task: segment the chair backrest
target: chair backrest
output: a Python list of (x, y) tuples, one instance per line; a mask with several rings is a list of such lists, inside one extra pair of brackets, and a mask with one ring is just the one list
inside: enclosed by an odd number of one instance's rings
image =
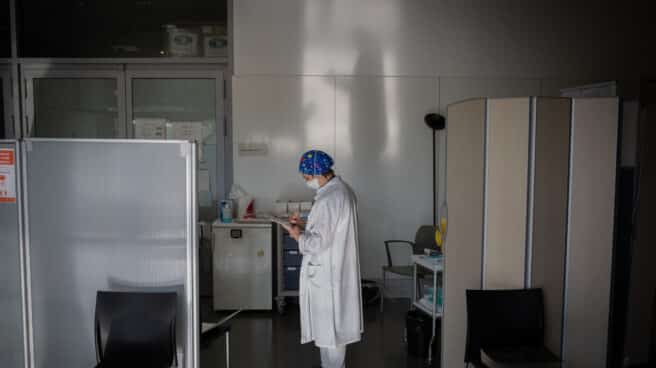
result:
[(544, 321), (543, 298), (541, 289), (515, 289), (511, 290), (466, 290), (467, 318), (467, 333), (465, 357), (465, 362), (480, 362), (480, 349), (486, 347), (494, 347), (543, 346), (544, 340)]
[(175, 329), (177, 294), (173, 292), (154, 293), (136, 292), (120, 292), (98, 291), (96, 300), (95, 323), (95, 341), (98, 361), (108, 366), (125, 366), (166, 367), (171, 366), (176, 357), (176, 344)]
[(414, 254), (423, 254), (425, 249), (430, 249), (437, 250), (437, 245), (435, 241), (435, 235), (436, 227), (429, 225), (424, 225), (419, 227), (416, 233), (414, 245)]

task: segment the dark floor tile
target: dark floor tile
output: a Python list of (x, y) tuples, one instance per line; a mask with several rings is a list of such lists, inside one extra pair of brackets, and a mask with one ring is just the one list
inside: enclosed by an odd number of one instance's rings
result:
[[(244, 312), (233, 320), (230, 340), (231, 350), (231, 368), (311, 368), (320, 364), (318, 349), (312, 344), (300, 345), (300, 324), (298, 307), (290, 304), (283, 315), (273, 312)], [(365, 333), (362, 342), (349, 345), (347, 353), (347, 368), (427, 368), (426, 359), (408, 356), (404, 340), (405, 314), (409, 307), (407, 300), (386, 300), (384, 315), (380, 313), (378, 305), (365, 308)], [(201, 368), (218, 368), (225, 367), (225, 342), (222, 336), (208, 336), (202, 338), (201, 355)], [(205, 300), (201, 312), (204, 321), (218, 321), (222, 315), (212, 312), (210, 302)], [(436, 361), (431, 367), (439, 367)]]

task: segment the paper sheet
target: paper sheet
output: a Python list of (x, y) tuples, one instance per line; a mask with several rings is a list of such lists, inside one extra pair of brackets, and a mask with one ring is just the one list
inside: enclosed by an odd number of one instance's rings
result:
[(200, 162), (204, 161), (203, 143), (206, 138), (211, 134), (211, 130), (206, 127), (206, 123), (201, 121), (171, 121), (166, 124), (166, 133), (167, 139), (176, 140), (183, 140), (197, 142), (199, 147), (198, 152), (198, 158)]
[(200, 144), (205, 139), (207, 134), (206, 129), (204, 129), (204, 122), (200, 122), (188, 121), (186, 122), (180, 121), (176, 122), (168, 122), (166, 134), (168, 139), (177, 140), (181, 140), (194, 141)]
[(166, 139), (166, 119), (160, 118), (140, 118), (133, 120), (134, 128), (134, 134), (135, 138), (140, 139)]
[(291, 224), (288, 220), (280, 217), (274, 216), (270, 217), (271, 221), (280, 225), (284, 228), (287, 229), (291, 228), (292, 225)]

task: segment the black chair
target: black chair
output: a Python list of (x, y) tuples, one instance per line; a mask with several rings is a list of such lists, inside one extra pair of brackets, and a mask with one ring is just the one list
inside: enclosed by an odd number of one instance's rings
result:
[(178, 364), (176, 349), (176, 312), (177, 294), (173, 292), (156, 293), (132, 292), (120, 292), (98, 291), (96, 300), (95, 321), (95, 340), (98, 368), (119, 367), (167, 368)]
[(428, 225), (420, 226), (416, 233), (414, 242), (403, 240), (390, 240), (384, 241), (388, 264), (382, 267), (382, 275), (383, 281), (381, 289), (380, 308), (382, 313), (384, 308), (384, 296), (386, 289), (387, 277), (387, 273), (395, 274), (404, 278), (412, 278), (414, 270), (410, 260), (403, 264), (394, 264), (392, 258), (390, 246), (400, 247), (401, 246), (409, 248), (413, 254), (423, 254), (425, 249), (436, 249), (435, 236), (435, 227)]
[(515, 290), (466, 290), (467, 318), (467, 332), (465, 358), (467, 365), (472, 364), (476, 367), (524, 367), (528, 365), (532, 367), (561, 367), (560, 360), (544, 346), (544, 311), (542, 289), (519, 289)]

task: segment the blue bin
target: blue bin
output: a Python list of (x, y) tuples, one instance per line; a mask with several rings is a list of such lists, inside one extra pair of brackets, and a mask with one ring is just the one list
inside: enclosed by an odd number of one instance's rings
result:
[(283, 253), (283, 265), (286, 266), (300, 266), (302, 263), (302, 254), (297, 250), (285, 250)]
[(300, 267), (293, 267), (289, 266), (284, 268), (284, 284), (285, 290), (294, 291), (299, 290)]
[(283, 249), (286, 250), (298, 250), (298, 245), (297, 241), (292, 238), (287, 234), (286, 234), (284, 235), (283, 236)]

